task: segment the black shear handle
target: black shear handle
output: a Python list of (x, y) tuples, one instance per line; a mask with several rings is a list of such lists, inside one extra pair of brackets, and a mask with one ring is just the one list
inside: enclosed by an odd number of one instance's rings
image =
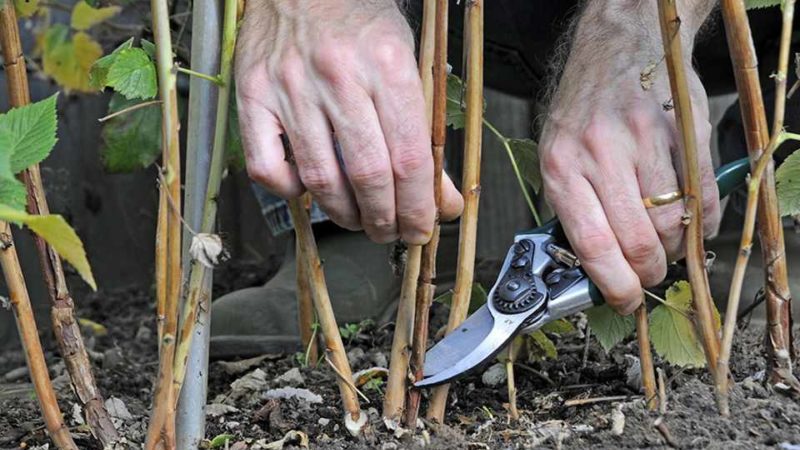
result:
[[(747, 176), (750, 171), (750, 163), (748, 158), (743, 158), (724, 165), (716, 170), (715, 176), (718, 187), (720, 199), (724, 198), (745, 183)], [(519, 233), (517, 234), (548, 234), (554, 236), (557, 242), (567, 242), (563, 229), (557, 217), (555, 217), (539, 227)], [(589, 285), (589, 293), (593, 302), (597, 305), (604, 304), (603, 298), (596, 286), (590, 282)]]

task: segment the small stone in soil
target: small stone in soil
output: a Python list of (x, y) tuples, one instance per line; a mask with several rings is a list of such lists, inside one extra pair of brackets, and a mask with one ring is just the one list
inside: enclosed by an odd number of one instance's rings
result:
[(152, 338), (152, 332), (150, 328), (145, 326), (138, 327), (135, 337), (136, 341), (143, 343), (149, 342)]
[(327, 426), (330, 422), (330, 419), (324, 418), (319, 418), (318, 420), (318, 424), (323, 427)]
[(7, 372), (4, 376), (5, 381), (9, 382), (13, 382), (21, 379), (27, 376), (28, 372), (27, 366), (22, 366), (11, 370)]
[(350, 364), (351, 368), (358, 366), (363, 362), (366, 356), (364, 350), (358, 347), (356, 347), (347, 352), (347, 356), (349, 364)]
[(124, 358), (119, 348), (115, 347), (106, 350), (103, 354), (103, 369), (113, 369), (119, 366), (124, 360)]
[(506, 381), (507, 375), (504, 365), (500, 363), (497, 363), (488, 368), (482, 375), (481, 379), (483, 384), (490, 387), (495, 387)]

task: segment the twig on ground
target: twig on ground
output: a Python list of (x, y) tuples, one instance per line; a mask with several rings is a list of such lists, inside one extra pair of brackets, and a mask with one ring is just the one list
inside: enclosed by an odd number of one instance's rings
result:
[(616, 396), (610, 396), (602, 397), (586, 398), (572, 399), (564, 401), (563, 406), (566, 407), (582, 406), (591, 404), (600, 403), (622, 401), (629, 401), (633, 399), (640, 398), (641, 396), (620, 395)]
[(653, 423), (653, 426), (657, 429), (664, 439), (667, 444), (671, 447), (676, 448), (680, 448), (680, 445), (675, 441), (664, 420), (663, 417), (657, 417)]
[(509, 401), (509, 413), (510, 419), (515, 421), (519, 420), (519, 412), (517, 406), (517, 392), (514, 374), (514, 365), (517, 354), (517, 347), (513, 342), (507, 345), (506, 353), (505, 368), (507, 375), (508, 401)]
[[(473, 285), (480, 189), (480, 169), (483, 121), (483, 74), (484, 0), (471, 0), (465, 3), (465, 77), (466, 93), (464, 167), (462, 182), (462, 194), (464, 198), (464, 211), (461, 219), (456, 281), (447, 328), (448, 332), (452, 332), (466, 318)], [(447, 400), (449, 385), (445, 384), (434, 388), (427, 414), (428, 419), (439, 423), (443, 422)]]
[(658, 390), (658, 407), (660, 414), (664, 415), (667, 411), (667, 405), (666, 384), (664, 372), (661, 368), (657, 368)]
[[(105, 408), (102, 395), (96, 384), (91, 363), (86, 350), (79, 326), (74, 315), (74, 303), (68, 288), (60, 256), (38, 234), (33, 235), (35, 241), (44, 280), (47, 286), (51, 304), (51, 318), (57, 343), (78, 400), (83, 410), (85, 419), (93, 434), (103, 446), (109, 446), (120, 438)], [(2, 50), (6, 79), (9, 95), (9, 102), (12, 107), (20, 107), (30, 103), (30, 94), (23, 50), (20, 37), (15, 7), (0, 7), (0, 46)], [(41, 215), (49, 214), (49, 209), (38, 164), (34, 164), (22, 174), (27, 190), (27, 210), (30, 214)]]

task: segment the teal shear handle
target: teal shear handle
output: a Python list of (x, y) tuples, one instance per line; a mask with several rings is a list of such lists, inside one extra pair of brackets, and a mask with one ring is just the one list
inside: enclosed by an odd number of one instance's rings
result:
[[(743, 186), (750, 171), (750, 163), (748, 158), (743, 158), (726, 164), (722, 166), (715, 171), (715, 176), (719, 192), (720, 199), (725, 198), (739, 187)], [(549, 234), (561, 241), (565, 241), (565, 236), (560, 223), (556, 217), (550, 220), (541, 226), (533, 229), (524, 231), (516, 234)]]

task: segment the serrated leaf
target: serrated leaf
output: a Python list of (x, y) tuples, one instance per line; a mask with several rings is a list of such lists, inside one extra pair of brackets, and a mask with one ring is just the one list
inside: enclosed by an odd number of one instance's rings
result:
[(782, 0), (745, 0), (745, 5), (747, 9), (766, 8), (768, 7), (779, 6), (782, 4)]
[(43, 72), (54, 79), (57, 83), (67, 91), (91, 92), (95, 90), (89, 82), (89, 74), (91, 66), (103, 55), (102, 47), (87, 34), (80, 31), (70, 38), (68, 29), (62, 25), (54, 25), (46, 31), (44, 36), (41, 40), (42, 66)]
[(0, 132), (3, 136), (0, 140), (6, 147), (2, 150), (8, 153), (10, 160), (9, 168), (13, 174), (17, 174), (32, 165), (41, 162), (49, 154), (56, 142), (56, 128), (57, 124), (56, 111), (56, 104), (57, 94), (44, 100), (13, 109), (4, 114), (0, 115)]
[[(104, 123), (101, 135), (104, 145), (102, 152), (102, 158), (107, 171), (114, 173), (121, 173), (130, 172), (150, 166), (159, 156), (161, 143), (161, 110), (157, 105), (137, 109), (112, 118)], [(134, 100), (128, 100), (118, 94), (114, 94), (109, 105), (109, 113), (117, 112), (140, 103)]]
[(71, 27), (76, 30), (84, 31), (116, 15), (121, 11), (121, 7), (117, 6), (111, 6), (98, 8), (94, 8), (84, 1), (78, 1), (73, 8), (71, 18)]
[(545, 332), (550, 333), (563, 334), (575, 331), (575, 328), (572, 323), (571, 323), (565, 319), (560, 319), (555, 321), (549, 322), (542, 326), (540, 329)]
[[(464, 96), (465, 94), (463, 82), (457, 75), (449, 74), (447, 80), (447, 84), (446, 95), (447, 99), (446, 106), (446, 124), (456, 130), (463, 128), (465, 125), (465, 111), (466, 105)], [(483, 107), (485, 113), (486, 102), (484, 98)]]
[(157, 91), (156, 72), (155, 65), (145, 51), (139, 48), (128, 48), (120, 51), (108, 70), (106, 78), (106, 85), (112, 88), (117, 92), (129, 99), (150, 99), (156, 96)]
[(24, 210), (26, 202), (26, 197), (27, 193), (24, 184), (15, 178), (11, 168), (10, 136), (7, 130), (0, 130), (0, 204), (5, 204), (17, 210)]
[(75, 232), (62, 216), (53, 214), (47, 215), (31, 215), (23, 211), (16, 210), (7, 205), (0, 205), (0, 220), (27, 226), (35, 233), (44, 239), (60, 256), (74, 267), (89, 286), (96, 291), (96, 284), (81, 241)]
[(632, 316), (622, 316), (617, 313), (610, 307), (606, 304), (590, 308), (585, 311), (592, 332), (603, 348), (607, 351), (620, 342), (634, 331), (635, 325)]
[(156, 61), (156, 48), (155, 44), (150, 41), (143, 38), (139, 41), (142, 48), (148, 55), (152, 60)]
[(537, 330), (528, 335), (533, 348), (529, 347), (529, 358), (533, 357), (533, 359), (543, 359), (547, 358), (552, 359), (557, 359), (557, 350), (552, 340), (546, 336), (546, 334), (541, 330)]
[[(473, 313), (486, 303), (487, 297), (487, 292), (479, 282), (475, 282), (472, 286), (469, 309), (468, 307), (468, 315)], [(452, 290), (437, 297), (434, 301), (446, 304), (451, 305), (453, 296), (453, 292)]]
[(132, 37), (120, 45), (111, 53), (98, 59), (90, 68), (89, 81), (91, 87), (98, 90), (102, 90), (106, 86), (107, 75), (109, 70), (116, 60), (117, 56), (121, 51), (132, 47), (134, 38)]
[(778, 200), (780, 213), (785, 216), (788, 215), (794, 215), (800, 213), (800, 151), (795, 151), (785, 159), (781, 165), (777, 168), (775, 175)]
[(39, 0), (14, 0), (15, 9), (17, 14), (19, 18), (25, 18), (33, 16), (39, 9)]
[(536, 194), (540, 191), (542, 184), (542, 180), (539, 163), (538, 147), (536, 142), (530, 139), (507, 139), (510, 148), (515, 161), (523, 178), (532, 188)]
[(690, 284), (685, 281), (678, 281), (668, 288), (666, 294), (666, 304), (661, 304), (652, 310), (649, 316), (650, 332), (650, 337), (656, 352), (671, 364), (683, 367), (703, 367), (706, 363), (702, 346), (698, 338), (694, 323), (692, 319), (692, 296)]

